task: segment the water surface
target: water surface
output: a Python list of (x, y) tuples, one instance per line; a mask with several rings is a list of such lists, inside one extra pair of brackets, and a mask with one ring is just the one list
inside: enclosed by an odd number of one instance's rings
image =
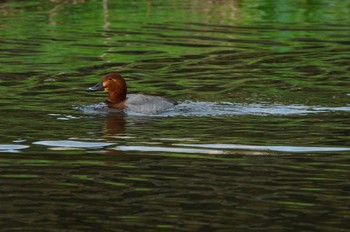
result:
[[(50, 229), (54, 231), (252, 231), (347, 231), (349, 220), (349, 170), (350, 141), (349, 133), (350, 93), (349, 89), (350, 15), (348, 1), (237, 1), (184, 1), (178, 0), (160, 1), (85, 1), (20, 1), (9, 0), (0, 2), (0, 113), (0, 184), (0, 220), (2, 231), (37, 231)], [(95, 83), (108, 72), (119, 72), (125, 76), (131, 93), (144, 93), (166, 97), (178, 103), (174, 108), (158, 114), (146, 114), (108, 110), (102, 103), (106, 93), (88, 93), (83, 90)]]

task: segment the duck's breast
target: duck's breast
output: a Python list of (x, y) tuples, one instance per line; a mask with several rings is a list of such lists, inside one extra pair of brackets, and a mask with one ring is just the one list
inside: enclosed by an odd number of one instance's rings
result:
[(126, 105), (128, 110), (135, 112), (149, 114), (158, 113), (174, 106), (174, 104), (166, 99), (161, 97), (139, 94), (129, 94), (125, 103)]

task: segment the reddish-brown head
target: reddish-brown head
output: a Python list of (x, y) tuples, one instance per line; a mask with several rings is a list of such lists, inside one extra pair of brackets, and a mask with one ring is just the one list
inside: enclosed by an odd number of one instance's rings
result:
[(103, 90), (109, 94), (108, 99), (109, 103), (118, 103), (122, 102), (126, 99), (127, 91), (127, 87), (126, 83), (124, 79), (120, 74), (114, 73), (110, 73), (103, 77), (101, 81), (94, 86), (87, 89), (85, 90), (88, 91), (101, 91)]

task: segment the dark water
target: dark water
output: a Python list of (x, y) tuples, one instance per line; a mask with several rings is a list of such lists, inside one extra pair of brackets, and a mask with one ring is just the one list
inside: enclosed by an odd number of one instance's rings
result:
[[(350, 138), (349, 134), (350, 96), (349, 84), (350, 64), (350, 1), (271, 1), (267, 0), (223, 1), (206, 0), (132, 1), (85, 0), (19, 1), (0, 1), (0, 132), (0, 231), (347, 231), (350, 220)], [(130, 112), (112, 112), (104, 109), (99, 103), (106, 97), (104, 93), (87, 93), (83, 90), (111, 71), (125, 75), (131, 92), (158, 95), (179, 102), (176, 107), (156, 115), (146, 115)]]

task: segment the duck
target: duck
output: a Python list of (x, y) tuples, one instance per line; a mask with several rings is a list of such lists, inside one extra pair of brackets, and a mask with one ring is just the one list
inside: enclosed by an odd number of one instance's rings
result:
[(175, 106), (174, 103), (162, 97), (140, 94), (128, 94), (126, 81), (122, 75), (118, 73), (110, 73), (101, 78), (103, 79), (93, 86), (86, 89), (87, 92), (103, 91), (108, 93), (108, 96), (104, 103), (107, 104), (108, 108), (120, 110), (127, 110), (132, 111), (138, 113), (150, 114), (155, 113), (159, 113)]

